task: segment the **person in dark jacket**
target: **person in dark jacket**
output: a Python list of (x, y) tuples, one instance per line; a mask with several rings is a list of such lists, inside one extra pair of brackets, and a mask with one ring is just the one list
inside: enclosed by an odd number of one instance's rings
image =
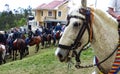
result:
[(36, 29), (35, 34), (35, 36), (41, 36), (42, 34), (42, 32), (38, 29)]
[(56, 25), (54, 30), (56, 34), (57, 31), (62, 31), (62, 27), (61, 27), (60, 23), (56, 23), (58, 24)]
[(30, 40), (33, 36), (34, 34), (31, 29), (30, 31), (29, 29), (28, 33), (28, 37)]
[(57, 43), (56, 42), (56, 32), (59, 31), (61, 32), (62, 31), (62, 27), (61, 27), (60, 23), (57, 23), (57, 24), (54, 29), (53, 32), (53, 44)]
[(17, 30), (19, 29), (15, 29), (13, 35), (13, 40), (18, 39), (16, 38), (21, 38), (21, 33)]
[(26, 44), (28, 45), (30, 41), (31, 41), (34, 34), (31, 29), (30, 31), (29, 29), (28, 34), (28, 36), (25, 40)]

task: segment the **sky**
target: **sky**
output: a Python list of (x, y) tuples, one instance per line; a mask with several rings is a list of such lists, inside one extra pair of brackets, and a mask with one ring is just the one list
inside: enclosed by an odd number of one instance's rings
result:
[[(48, 3), (54, 0), (0, 0), (0, 11), (6, 10), (5, 9), (5, 4), (9, 4), (9, 7), (11, 10), (16, 9), (19, 7), (26, 8), (30, 5), (32, 8), (36, 8), (38, 6), (43, 3)], [(96, 1), (97, 1), (97, 3), (96, 7), (100, 8), (104, 10), (108, 9), (107, 8), (107, 6), (108, 0), (93, 0), (88, 0), (89, 4), (95, 4)], [(76, 1), (78, 4), (78, 1), (81, 1), (79, 0), (73, 0)]]
[(32, 8), (36, 8), (38, 6), (43, 3), (48, 3), (54, 0), (0, 0), (0, 11), (6, 10), (5, 9), (5, 4), (9, 4), (9, 7), (11, 10), (16, 9), (19, 7), (26, 8), (30, 5)]
[[(87, 0), (87, 5), (89, 6), (90, 5), (94, 5), (92, 6), (100, 9), (101, 9), (105, 11), (109, 8), (108, 7), (109, 0)], [(72, 0), (72, 2), (73, 2), (79, 6), (80, 4), (79, 5), (80, 1), (81, 0)]]

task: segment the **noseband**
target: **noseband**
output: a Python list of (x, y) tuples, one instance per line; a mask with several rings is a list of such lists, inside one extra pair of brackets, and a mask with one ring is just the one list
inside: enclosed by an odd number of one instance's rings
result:
[(77, 49), (80, 45), (81, 47), (81, 42), (80, 42), (83, 35), (86, 29), (88, 30), (89, 38), (88, 43), (84, 45), (84, 46), (88, 44), (90, 42), (91, 42), (93, 35), (92, 37), (93, 34), (91, 30), (92, 30), (91, 19), (91, 14), (90, 9), (85, 10), (87, 9), (80, 9), (79, 12), (80, 13), (85, 16), (85, 19), (81, 18), (83, 17), (77, 16), (73, 16), (69, 15), (67, 18), (68, 22), (67, 24), (69, 24), (70, 19), (73, 18), (79, 19), (83, 20), (83, 23), (81, 29), (80, 29), (78, 34), (73, 44), (70, 45), (70, 46), (59, 44), (58, 47), (65, 49), (72, 50)]

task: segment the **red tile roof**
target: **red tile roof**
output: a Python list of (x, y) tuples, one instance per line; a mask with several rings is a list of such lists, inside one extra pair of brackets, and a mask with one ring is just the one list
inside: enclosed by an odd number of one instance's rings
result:
[(43, 3), (45, 4), (42, 4), (35, 9), (54, 9), (66, 1), (67, 0), (55, 0), (47, 4)]
[(39, 9), (40, 9), (44, 7), (45, 6), (47, 5), (44, 3), (40, 5), (36, 8)]

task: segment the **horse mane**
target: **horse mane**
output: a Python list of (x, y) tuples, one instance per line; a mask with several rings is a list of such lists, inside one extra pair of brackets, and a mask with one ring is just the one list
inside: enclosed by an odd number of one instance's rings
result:
[(93, 11), (101, 18), (105, 18), (103, 20), (105, 19), (106, 22), (111, 24), (108, 25), (111, 25), (113, 27), (115, 24), (118, 25), (118, 23), (114, 17), (113, 18), (110, 14), (109, 15), (107, 11), (102, 11), (104, 10), (98, 9), (97, 8)]
[[(98, 8), (94, 9), (93, 13), (94, 17), (94, 20), (93, 19), (94, 24), (93, 25), (94, 29), (93, 32), (94, 30), (94, 35), (97, 35), (93, 38), (97, 38), (95, 40), (97, 39), (97, 42), (101, 42), (104, 44), (105, 44), (109, 43), (111, 46), (108, 47), (109, 50), (110, 48), (111, 50), (115, 48), (112, 46), (112, 44), (113, 45), (118, 42), (118, 23), (111, 15), (104, 11), (100, 9), (96, 9)], [(101, 44), (101, 46), (105, 48), (108, 48), (106, 46), (104, 47), (104, 45), (102, 46)], [(104, 43), (103, 43), (103, 39), (105, 39)], [(97, 21), (94, 21), (95, 19)], [(103, 38), (100, 37), (101, 35), (102, 37)], [(109, 41), (110, 39), (111, 43)]]

